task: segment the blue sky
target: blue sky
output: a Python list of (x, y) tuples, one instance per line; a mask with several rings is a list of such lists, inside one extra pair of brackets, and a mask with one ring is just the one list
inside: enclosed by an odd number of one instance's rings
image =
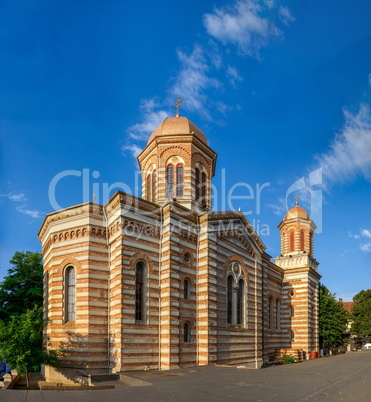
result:
[[(316, 218), (320, 233), (315, 237), (315, 255), (319, 262), (324, 285), (347, 301), (360, 290), (369, 288), (371, 281), (371, 48), (370, 1), (340, 0), (192, 1), (183, 2), (165, 1), (19, 1), (1, 0), (0, 5), (0, 45), (2, 60), (0, 64), (0, 215), (1, 219), (0, 278), (7, 274), (10, 259), (16, 250), (40, 250), (37, 234), (45, 214), (53, 211), (57, 204), (63, 208), (89, 200), (95, 192), (98, 202), (105, 202), (104, 186), (111, 186), (111, 193), (124, 187), (134, 193), (138, 192), (136, 153), (143, 148), (150, 133), (165, 117), (174, 115), (174, 104), (178, 96), (183, 97), (182, 112), (204, 131), (212, 148), (218, 153), (215, 187), (215, 209), (230, 208), (243, 210), (268, 247), (267, 252), (274, 257), (280, 254), (278, 226), (288, 205), (293, 207), (295, 194), (301, 195), (300, 202)], [(235, 198), (230, 205), (222, 202), (230, 191)], [(53, 179), (56, 183), (54, 199), (48, 195)]]

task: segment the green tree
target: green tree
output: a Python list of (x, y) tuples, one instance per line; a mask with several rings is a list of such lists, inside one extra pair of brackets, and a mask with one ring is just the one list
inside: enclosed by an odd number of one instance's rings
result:
[(8, 270), (8, 274), (0, 284), (0, 319), (7, 320), (13, 315), (19, 315), (25, 313), (27, 309), (31, 309), (35, 306), (42, 306), (43, 302), (43, 275), (42, 254), (35, 252), (25, 251), (27, 252), (16, 252), (10, 261), (13, 267)]
[(319, 336), (321, 345), (325, 344), (330, 348), (339, 346), (343, 344), (343, 333), (347, 327), (347, 313), (341, 302), (336, 300), (335, 294), (330, 293), (329, 289), (324, 285), (320, 283), (319, 288)]
[(22, 377), (26, 377), (27, 383), (27, 387), (29, 387), (29, 376), (32, 371), (39, 371), (41, 364), (47, 364), (57, 368), (58, 364), (58, 356), (64, 353), (60, 350), (51, 350), (47, 351), (43, 342), (43, 330), (45, 323), (42, 317), (42, 307), (35, 306), (32, 310), (27, 310), (25, 314), (12, 316), (9, 321), (0, 321), (0, 358), (9, 364), (11, 368), (17, 370)]
[(352, 333), (361, 335), (365, 337), (371, 337), (371, 289), (367, 290), (361, 290), (358, 294), (354, 296), (353, 301), (354, 303), (352, 308), (351, 317), (353, 321), (352, 328)]

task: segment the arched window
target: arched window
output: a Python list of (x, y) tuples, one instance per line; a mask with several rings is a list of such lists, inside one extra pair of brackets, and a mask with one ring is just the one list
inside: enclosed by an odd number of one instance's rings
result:
[(273, 298), (271, 295), (269, 298), (269, 317), (268, 315), (269, 321), (269, 329), (273, 329)]
[(144, 305), (145, 287), (144, 283), (145, 271), (145, 264), (143, 261), (139, 261), (136, 263), (135, 278), (135, 321), (144, 321)]
[(279, 330), (280, 328), (280, 310), (281, 310), (280, 306), (281, 302), (280, 304), (280, 299), (276, 299), (276, 330)]
[(75, 321), (75, 314), (76, 298), (75, 293), (76, 295), (75, 288), (75, 269), (72, 265), (66, 268), (65, 275), (65, 290), (66, 288), (65, 303), (66, 308), (65, 311), (65, 322), (71, 321)]
[(184, 299), (189, 300), (190, 298), (190, 281), (187, 277), (184, 281)]
[(156, 175), (156, 171), (155, 169), (152, 173), (152, 196), (151, 201), (154, 202), (156, 201), (156, 182), (157, 178)]
[(152, 194), (151, 189), (151, 185), (152, 181), (151, 178), (151, 174), (149, 174), (147, 175), (146, 184), (146, 192), (147, 200), (151, 201), (151, 196)]
[(170, 164), (170, 165), (167, 166), (166, 173), (166, 197), (169, 198), (173, 198), (174, 194), (173, 190), (174, 186), (174, 166)]
[(206, 175), (203, 171), (201, 177), (201, 202), (203, 206), (206, 206)]
[(300, 234), (300, 249), (301, 251), (305, 251), (305, 238), (304, 231), (301, 231)]
[(183, 197), (183, 166), (182, 164), (178, 164), (176, 168), (176, 196), (179, 197)]
[(243, 315), (244, 307), (243, 303), (244, 289), (244, 282), (241, 278), (238, 283), (237, 300), (237, 324), (238, 324), (242, 325), (244, 320), (243, 319)]
[(232, 324), (232, 306), (233, 300), (232, 302), (233, 294), (233, 280), (231, 275), (229, 275), (227, 281), (227, 323)]
[(190, 322), (186, 321), (184, 324), (184, 342), (186, 343), (190, 343), (191, 341), (191, 326)]
[(196, 167), (195, 174), (195, 201), (198, 202), (200, 198), (200, 170), (197, 168)]
[(295, 242), (294, 231), (291, 231), (289, 235), (289, 251), (294, 251), (295, 249)]

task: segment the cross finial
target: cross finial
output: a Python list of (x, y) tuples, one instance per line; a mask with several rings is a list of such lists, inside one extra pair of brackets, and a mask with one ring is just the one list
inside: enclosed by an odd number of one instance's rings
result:
[(179, 117), (180, 115), (180, 104), (182, 103), (183, 99), (182, 100), (179, 96), (177, 99), (176, 105), (175, 103), (174, 108), (176, 108), (176, 117)]
[(295, 204), (297, 207), (299, 205), (299, 201), (297, 200), (302, 196), (299, 195), (297, 195), (293, 198), (297, 199), (296, 203)]
[(95, 196), (97, 195), (93, 193), (92, 199), (92, 203), (94, 203), (95, 200), (97, 196)]

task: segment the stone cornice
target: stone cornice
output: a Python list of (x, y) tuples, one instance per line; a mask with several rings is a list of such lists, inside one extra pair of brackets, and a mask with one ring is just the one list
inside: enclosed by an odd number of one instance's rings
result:
[(40, 229), (38, 233), (38, 238), (41, 240), (50, 224), (50, 223), (85, 214), (90, 214), (103, 215), (103, 206), (99, 204), (91, 203), (93, 202), (87, 202), (89, 203), (80, 204), (63, 209), (46, 215)]

